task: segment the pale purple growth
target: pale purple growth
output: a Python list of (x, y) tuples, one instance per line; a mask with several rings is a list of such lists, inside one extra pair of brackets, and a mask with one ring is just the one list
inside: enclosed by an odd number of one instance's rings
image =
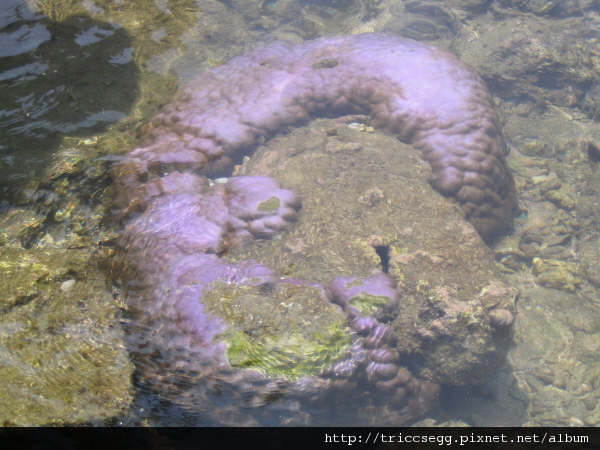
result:
[(510, 227), (516, 206), (516, 199), (513, 180), (504, 162), (504, 147), (490, 97), (481, 79), (450, 54), (428, 45), (391, 35), (371, 33), (362, 35), (327, 37), (297, 45), (277, 43), (236, 58), (193, 79), (185, 88), (145, 129), (145, 141), (128, 156), (138, 160), (140, 170), (151, 170), (162, 165), (209, 173), (226, 172), (262, 139), (270, 137), (284, 126), (293, 125), (319, 115), (358, 113), (371, 115), (375, 125), (420, 148), (433, 170), (432, 184), (439, 191), (457, 200), (468, 218), (484, 238), (490, 238)]
[(336, 378), (349, 378), (355, 373), (358, 368), (358, 363), (353, 359), (348, 359), (337, 363), (327, 372), (330, 373)]
[(128, 223), (125, 232), (135, 236), (135, 240), (146, 243), (151, 242), (155, 245), (160, 242), (164, 245), (176, 246), (184, 254), (200, 252), (219, 253), (223, 251), (226, 225), (229, 221), (230, 217), (222, 197), (183, 193), (160, 197), (154, 200), (145, 212)]
[(195, 174), (190, 172), (172, 172), (160, 178), (161, 188), (161, 193), (166, 194), (189, 193), (199, 193), (205, 191), (208, 187), (208, 180), (204, 177)]
[[(276, 283), (277, 278), (271, 269), (254, 261), (245, 261), (239, 264), (231, 264), (216, 256), (211, 254), (195, 254), (183, 258), (173, 265), (169, 270), (171, 276), (170, 283), (177, 286), (194, 286), (198, 287), (202, 290), (209, 286), (216, 281), (220, 281), (229, 284), (248, 285), (257, 286)], [(195, 301), (200, 302), (201, 296)]]
[(228, 207), (230, 214), (248, 223), (248, 231), (258, 237), (270, 237), (286, 228), (290, 222), (296, 220), (297, 213), (301, 206), (300, 200), (292, 191), (281, 189), (276, 181), (268, 177), (255, 176), (231, 177), (226, 186), (226, 193), (228, 200)]
[(383, 344), (388, 342), (391, 333), (389, 327), (379, 324), (372, 329), (370, 334), (365, 338), (366, 345), (370, 348), (375, 348), (379, 347)]
[(226, 365), (226, 359), (224, 353), (225, 348), (223, 346), (224, 342), (218, 342), (217, 337), (225, 331), (227, 327), (222, 320), (207, 312), (203, 303), (199, 301), (206, 286), (198, 285), (184, 286), (172, 294), (175, 298), (176, 310), (176, 314), (172, 319), (177, 321), (178, 327), (188, 336), (194, 340), (185, 347), (189, 348), (193, 343), (196, 350), (209, 355), (221, 365)]
[(393, 378), (396, 374), (398, 369), (395, 364), (387, 363), (383, 363), (372, 361), (367, 365), (366, 371), (369, 379), (373, 381), (381, 379), (381, 380), (385, 380)]
[(383, 363), (387, 363), (395, 361), (397, 358), (397, 354), (389, 349), (385, 348), (381, 348), (379, 349), (373, 349), (370, 353), (374, 360)]
[(370, 333), (376, 326), (377, 322), (374, 318), (367, 316), (357, 316), (351, 321), (350, 326), (361, 335), (366, 335)]
[(278, 279), (273, 270), (265, 266), (254, 261), (244, 261), (236, 265), (230, 265), (227, 281), (231, 283), (257, 286), (269, 284), (274, 284)]
[(357, 309), (349, 305), (352, 299), (361, 295), (366, 295), (378, 297), (387, 297), (388, 299), (385, 310), (393, 310), (398, 306), (399, 297), (392, 280), (386, 274), (380, 273), (364, 279), (360, 279), (355, 277), (341, 277), (337, 278), (329, 285), (328, 290), (333, 302), (352, 309), (355, 315), (359, 313)]

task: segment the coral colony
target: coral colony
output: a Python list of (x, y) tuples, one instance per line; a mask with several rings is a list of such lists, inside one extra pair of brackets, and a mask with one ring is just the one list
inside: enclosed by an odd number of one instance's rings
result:
[[(269, 405), (283, 423), (327, 423), (326, 418), (311, 417), (304, 405), (338, 404), (356, 396), (364, 408), (389, 414), (396, 423), (405, 423), (427, 412), (436, 401), (438, 384), (415, 377), (399, 358), (388, 327), (369, 313), (376, 308), (395, 309), (399, 300), (392, 280), (384, 272), (365, 278), (337, 278), (328, 286), (282, 277), (269, 268), (252, 260), (234, 264), (220, 257), (227, 249), (252, 239), (273, 237), (295, 221), (302, 205), (296, 195), (267, 176), (233, 176), (223, 183), (210, 183), (207, 177), (229, 175), (233, 166), (262, 139), (270, 137), (285, 126), (303, 123), (314, 117), (358, 113), (370, 115), (373, 125), (417, 147), (431, 167), (433, 188), (458, 202), (466, 217), (486, 241), (510, 229), (516, 205), (515, 186), (504, 160), (504, 146), (489, 94), (479, 76), (461, 64), (454, 56), (429, 45), (391, 35), (375, 34), (327, 37), (299, 44), (276, 43), (231, 60), (194, 78), (162, 111), (143, 127), (141, 143), (115, 171), (118, 187), (117, 201), (125, 227), (121, 243), (123, 258), (118, 272), (136, 320), (134, 351), (139, 369), (148, 382), (165, 391), (174, 389), (177, 396), (210, 411), (214, 421), (230, 424), (260, 424), (269, 409), (252, 407)], [(244, 367), (233, 367), (227, 356), (228, 323), (210, 310), (202, 299), (216, 282), (243, 289), (305, 289), (342, 312), (352, 333), (344, 353), (323, 370), (288, 379), (253, 369), (248, 357)], [(351, 304), (357, 296), (377, 299), (373, 307), (361, 310)], [(384, 395), (381, 404), (364, 400), (376, 397), (375, 392)]]

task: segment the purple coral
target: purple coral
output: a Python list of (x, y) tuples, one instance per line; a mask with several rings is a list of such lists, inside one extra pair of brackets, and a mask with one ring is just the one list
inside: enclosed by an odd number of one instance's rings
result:
[(272, 135), (283, 126), (295, 124), (318, 114), (366, 113), (371, 115), (374, 124), (421, 149), (433, 172), (432, 183), (435, 188), (458, 201), (468, 219), (484, 238), (490, 238), (510, 227), (516, 205), (514, 183), (504, 161), (504, 147), (489, 93), (481, 79), (450, 54), (428, 45), (390, 35), (372, 34), (322, 38), (299, 45), (277, 43), (236, 58), (221, 66), (206, 72), (193, 81), (146, 126), (144, 143), (129, 154), (144, 171), (157, 167), (172, 167), (216, 173), (226, 171), (262, 138)]
[[(398, 307), (398, 295), (391, 280), (382, 273), (365, 279), (337, 278), (323, 292), (343, 309), (356, 336), (347, 356), (317, 377), (299, 380), (295, 384), (273, 383), (257, 373), (233, 371), (226, 360), (224, 342), (218, 338), (227, 325), (206, 311), (201, 296), (215, 280), (235, 284), (267, 285), (280, 282), (317, 284), (300, 280), (281, 280), (268, 268), (252, 261), (234, 265), (219, 257), (231, 246), (255, 237), (270, 237), (291, 225), (300, 210), (300, 199), (268, 177), (233, 177), (224, 184), (212, 185), (199, 174), (223, 175), (261, 140), (274, 134), (283, 126), (299, 123), (320, 114), (368, 113), (375, 125), (420, 148), (432, 169), (432, 186), (459, 202), (467, 218), (486, 240), (510, 228), (516, 201), (513, 181), (504, 161), (504, 147), (490, 97), (481, 79), (451, 55), (433, 47), (391, 35), (371, 34), (356, 36), (328, 37), (298, 45), (275, 43), (199, 75), (143, 129), (143, 140), (115, 174), (120, 188), (116, 199), (126, 223), (121, 244), (126, 259), (120, 274), (125, 283), (132, 311), (136, 314), (138, 338), (155, 351), (145, 351), (145, 375), (164, 386), (164, 366), (196, 374), (196, 381), (204, 379), (199, 401), (210, 403), (214, 389), (235, 385), (241, 399), (253, 390), (272, 396), (275, 391), (286, 389), (291, 397), (318, 402), (340, 390), (347, 395), (359, 384), (386, 395), (380, 401), (401, 424), (422, 414), (434, 403), (439, 386), (414, 378), (400, 361), (392, 334), (382, 317)], [(360, 295), (379, 298), (367, 313), (351, 303)], [(228, 408), (221, 404), (220, 413), (240, 417), (239, 405)]]

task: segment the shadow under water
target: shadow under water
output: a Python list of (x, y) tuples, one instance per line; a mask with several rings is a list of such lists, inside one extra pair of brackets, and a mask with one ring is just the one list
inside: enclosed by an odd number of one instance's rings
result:
[(39, 177), (64, 135), (85, 138), (101, 131), (129, 114), (139, 94), (137, 67), (134, 60), (131, 38), (123, 27), (82, 15), (72, 16), (58, 22), (54, 21), (40, 13), (31, 11), (23, 1), (9, 0), (9, 4), (3, 7), (0, 26), (0, 199), (7, 199), (29, 181)]

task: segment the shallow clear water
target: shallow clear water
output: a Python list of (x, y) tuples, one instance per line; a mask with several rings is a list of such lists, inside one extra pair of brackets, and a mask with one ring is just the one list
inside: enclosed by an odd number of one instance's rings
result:
[(1, 176), (5, 190), (7, 183), (39, 176), (63, 136), (89, 136), (126, 117), (129, 113), (137, 94), (136, 69), (133, 63), (131, 39), (122, 28), (85, 15), (73, 16), (59, 22), (29, 8), (22, 2), (4, 2), (1, 40), (2, 56), (2, 108), (0, 112), (2, 131), (0, 146), (2, 150)]
[[(130, 320), (126, 295), (112, 281), (115, 244), (121, 229), (114, 220), (112, 168), (137, 144), (142, 125), (170, 101), (178, 88), (201, 73), (255, 47), (281, 38), (298, 43), (325, 35), (386, 31), (448, 48), (482, 75), (493, 94), (509, 149), (508, 163), (514, 173), (521, 210), (512, 233), (491, 248), (505, 283), (520, 290), (511, 347), (504, 365), (476, 386), (443, 386), (437, 407), (426, 414), (423, 424), (516, 425), (599, 425), (600, 335), (597, 211), (598, 177), (595, 157), (600, 131), (597, 120), (600, 102), (598, 8), (594, 2), (463, 2), (346, 0), (321, 2), (273, 1), (148, 1), (5, 0), (0, 7), (0, 272), (6, 297), (0, 304), (0, 359), (8, 388), (0, 397), (0, 420), (21, 425), (64, 423), (171, 425), (212, 425), (218, 422), (204, 404), (191, 411), (146, 387), (124, 333)], [(358, 117), (355, 122), (329, 125), (352, 142), (359, 142), (370, 124)], [(287, 130), (278, 151), (313, 140), (317, 124), (298, 131)], [(327, 178), (318, 180), (323, 187), (335, 182)], [(299, 239), (288, 244), (302, 252)], [(268, 424), (280, 423), (276, 412)], [(421, 362), (406, 362), (413, 369)], [(378, 146), (374, 140), (360, 144)]]

